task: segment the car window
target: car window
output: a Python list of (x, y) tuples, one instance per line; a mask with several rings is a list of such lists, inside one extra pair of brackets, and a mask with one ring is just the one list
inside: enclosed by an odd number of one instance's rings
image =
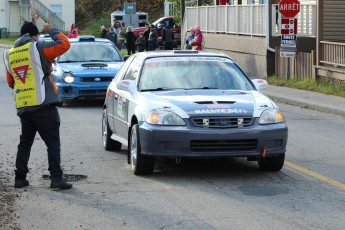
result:
[(223, 89), (246, 90), (252, 90), (254, 89), (248, 78), (243, 73), (230, 59), (219, 57), (199, 57), (164, 57), (152, 58), (145, 61), (139, 82), (139, 89), (141, 90), (160, 89), (158, 88), (167, 89)]
[(71, 48), (67, 52), (60, 56), (59, 62), (88, 62), (99, 61), (106, 62), (123, 61), (121, 56), (116, 49), (111, 43), (99, 42), (85, 42), (75, 43), (71, 43)]
[(123, 77), (127, 70), (129, 65), (130, 65), (133, 60), (134, 56), (132, 56), (128, 58), (124, 63), (120, 69), (115, 77), (115, 80), (118, 81), (123, 78)]
[(136, 80), (138, 76), (140, 69), (140, 67), (135, 60), (134, 60), (130, 66), (129, 67), (123, 79), (126, 80)]

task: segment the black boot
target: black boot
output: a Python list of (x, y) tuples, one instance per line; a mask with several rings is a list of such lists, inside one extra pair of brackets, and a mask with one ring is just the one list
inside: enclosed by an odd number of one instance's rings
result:
[(71, 183), (67, 183), (65, 180), (61, 179), (62, 180), (52, 180), (50, 186), (50, 188), (59, 189), (68, 189), (72, 188), (72, 184)]
[(17, 178), (16, 176), (14, 186), (16, 188), (21, 188), (27, 186), (29, 186), (29, 182), (25, 177), (21, 178)]

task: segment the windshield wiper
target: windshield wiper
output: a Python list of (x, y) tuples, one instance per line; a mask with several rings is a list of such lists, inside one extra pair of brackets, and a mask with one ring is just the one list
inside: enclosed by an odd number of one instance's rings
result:
[(66, 60), (64, 61), (59, 61), (59, 63), (66, 63), (77, 62), (81, 62), (77, 60)]
[(180, 90), (180, 88), (175, 88), (161, 87), (157, 87), (159, 88), (149, 89), (142, 89), (141, 92), (150, 91), (157, 91), (172, 90)]
[(185, 90), (189, 90), (200, 89), (219, 89), (221, 88), (217, 88), (213, 87), (215, 88), (211, 87), (201, 87), (199, 88), (185, 88)]

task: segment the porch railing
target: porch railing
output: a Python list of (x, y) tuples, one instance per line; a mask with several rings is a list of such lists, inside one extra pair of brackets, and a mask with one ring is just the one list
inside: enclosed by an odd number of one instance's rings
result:
[(38, 0), (35, 0), (35, 5), (36, 13), (45, 21), (51, 23), (57, 28), (62, 29), (60, 30), (65, 30), (65, 22), (58, 16), (52, 11), (42, 3)]
[(186, 7), (185, 15), (186, 15), (185, 19), (184, 24), (188, 29), (192, 26), (196, 25), (200, 25), (202, 31), (208, 33), (208, 32), (213, 33), (241, 34), (246, 35), (265, 36), (265, 27), (266, 23), (265, 16), (265, 5), (255, 5), (242, 5), (210, 6)]
[(345, 68), (345, 43), (334, 42), (326, 41), (321, 41), (321, 54), (319, 57), (320, 59), (320, 63), (337, 68), (338, 67), (340, 67)]
[[(188, 30), (191, 26), (200, 25), (202, 31), (208, 33), (220, 33), (255, 36), (266, 36), (266, 24), (268, 21), (266, 18), (266, 4), (252, 4), (248, 5), (203, 6), (195, 7), (186, 7), (184, 24)], [(298, 25), (298, 36), (308, 37), (312, 37), (316, 36), (316, 25), (317, 21), (316, 12), (316, 4), (301, 4), (301, 12), (297, 15)], [(280, 13), (276, 14), (277, 4), (272, 5), (272, 36), (280, 36), (280, 27), (279, 29)]]

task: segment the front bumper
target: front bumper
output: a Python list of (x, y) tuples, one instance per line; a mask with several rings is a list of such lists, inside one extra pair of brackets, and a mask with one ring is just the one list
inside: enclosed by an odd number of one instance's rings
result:
[(70, 99), (83, 98), (104, 98), (106, 94), (107, 89), (110, 83), (108, 82), (106, 83), (99, 83), (94, 85), (88, 84), (57, 84), (60, 98), (62, 100)]
[(174, 157), (252, 157), (259, 156), (265, 147), (268, 148), (266, 155), (274, 155), (286, 152), (286, 148), (288, 136), (288, 128), (284, 123), (267, 125), (259, 125), (256, 120), (253, 126), (242, 128), (216, 129), (208, 128), (199, 128), (187, 126), (181, 126), (175, 127), (151, 125), (144, 122), (139, 126), (139, 130), (141, 149), (142, 154), (151, 156)]

